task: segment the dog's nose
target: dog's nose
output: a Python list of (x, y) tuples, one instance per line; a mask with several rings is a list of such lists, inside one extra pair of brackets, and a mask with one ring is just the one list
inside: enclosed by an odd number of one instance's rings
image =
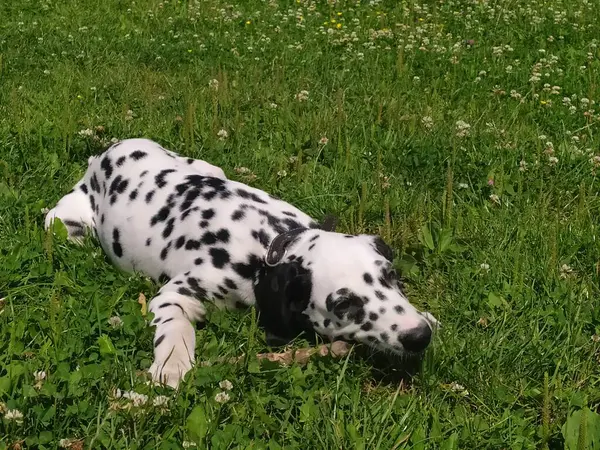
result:
[(428, 322), (423, 322), (417, 327), (400, 334), (399, 340), (405, 350), (412, 352), (421, 352), (428, 346), (431, 340), (432, 332)]

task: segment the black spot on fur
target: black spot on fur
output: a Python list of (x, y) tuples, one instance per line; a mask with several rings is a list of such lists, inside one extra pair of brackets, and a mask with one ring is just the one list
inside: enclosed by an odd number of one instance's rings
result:
[(398, 305), (397, 304), (394, 308), (395, 312), (399, 314), (403, 314), (404, 312), (404, 308), (402, 306)]
[(366, 283), (370, 285), (374, 284), (373, 283), (373, 277), (368, 273), (364, 273), (363, 278)]
[(175, 248), (178, 249), (179, 249), (184, 245), (185, 241), (185, 236), (181, 235), (175, 242)]
[(221, 248), (216, 248), (214, 247), (209, 250), (209, 254), (211, 255), (212, 260), (212, 264), (217, 268), (223, 268), (230, 260), (230, 255), (225, 249)]
[(155, 193), (155, 191), (153, 190), (147, 193), (145, 197), (145, 201), (146, 203), (150, 203)]
[(162, 335), (154, 342), (154, 346), (155, 348), (159, 346), (163, 341), (164, 340), (166, 335)]
[(316, 234), (318, 235), (315, 235), (309, 239), (309, 243), (310, 241), (311, 243), (317, 240), (320, 236), (321, 235)]
[(316, 244), (312, 243), (314, 244), (312, 244), (308, 247), (308, 251), (310, 251), (314, 248)]
[(169, 242), (167, 246), (166, 246), (161, 250), (160, 255), (161, 260), (166, 260), (167, 256), (172, 244), (172, 242)]
[(398, 327), (398, 325), (396, 324), (394, 324), (390, 327), (392, 331), (396, 331)]
[(145, 170), (141, 172), (140, 177), (143, 177), (147, 175), (148, 174), (148, 170)]
[(130, 154), (130, 156), (133, 160), (137, 161), (147, 156), (147, 153), (140, 150), (136, 150)]
[(131, 201), (132, 199), (132, 201), (136, 199), (138, 194), (138, 193), (137, 189), (135, 189), (130, 193), (129, 197)]
[(264, 248), (268, 247), (271, 241), (271, 239), (270, 235), (266, 233), (264, 229), (260, 229), (258, 232), (254, 230), (252, 232), (252, 237), (260, 243)]
[(215, 213), (214, 209), (210, 208), (212, 209), (207, 209), (202, 212), (202, 218), (206, 220), (209, 220), (214, 217)]
[(204, 220), (200, 222), (199, 225), (200, 228), (204, 228), (208, 227), (209, 223), (208, 221)]
[(94, 196), (91, 194), (90, 193), (89, 197), (91, 209), (94, 211), (96, 211), (96, 204)]
[(252, 279), (257, 270), (261, 267), (262, 264), (260, 259), (256, 255), (252, 254), (248, 258), (248, 263), (236, 263), (232, 265), (235, 272), (240, 276), (245, 279)]
[(382, 341), (387, 343), (389, 340), (389, 336), (386, 332), (380, 334), (380, 337)]
[(169, 173), (175, 172), (175, 170), (173, 169), (164, 169), (158, 173), (155, 177), (155, 184), (156, 184), (158, 188), (162, 188), (167, 185), (165, 178)]
[(123, 250), (121, 245), (119, 241), (120, 239), (120, 233), (118, 229), (119, 228), (114, 228), (113, 231), (113, 239), (112, 248), (115, 255), (120, 259), (123, 255)]
[(383, 301), (387, 300), (387, 297), (383, 294), (384, 293), (378, 290), (375, 290), (375, 295), (376, 295), (378, 299)]
[(167, 222), (162, 234), (163, 238), (168, 238), (171, 234), (173, 232), (174, 226), (175, 218), (171, 217)]
[(100, 165), (102, 170), (104, 171), (105, 177), (107, 180), (111, 178), (113, 171), (113, 167), (110, 158), (106, 155), (102, 160)]
[(234, 221), (238, 221), (244, 218), (245, 214), (245, 211), (241, 210), (237, 210), (232, 213), (231, 218)]
[(230, 238), (230, 233), (227, 229), (223, 228), (219, 230), (218, 230), (216, 234), (216, 239), (224, 243), (228, 243)]
[(126, 159), (126, 157), (124, 156), (122, 156), (117, 159), (116, 164), (119, 167), (121, 167), (125, 161)]
[(379, 317), (378, 314), (377, 314), (373, 312), (372, 311), (369, 315), (369, 320), (373, 321), (377, 321)]
[(93, 191), (99, 193), (101, 192), (100, 186), (98, 181), (96, 173), (94, 172), (90, 180), (90, 186), (92, 190)]
[(199, 257), (195, 259), (194, 262), (195, 265), (199, 265), (203, 264), (204, 260), (201, 258)]
[(201, 239), (201, 242), (206, 245), (212, 245), (216, 243), (217, 242), (217, 238), (215, 234), (215, 233), (208, 231), (206, 232), (205, 232)]
[(166, 206), (163, 206), (151, 219), (150, 225), (153, 226), (157, 224), (158, 222), (162, 222), (166, 221), (170, 214), (170, 208)]
[(201, 242), (197, 240), (190, 239), (186, 242), (185, 249), (188, 250), (196, 250), (200, 248), (201, 244)]
[(237, 189), (236, 193), (242, 198), (247, 200), (251, 200), (258, 203), (266, 204), (267, 202), (259, 197), (257, 194), (249, 192), (243, 189)]
[(224, 280), (225, 285), (230, 289), (235, 290), (237, 289), (237, 286), (235, 282), (229, 278), (226, 277)]
[(283, 211), (282, 214), (283, 214), (290, 217), (296, 217), (296, 214), (292, 212), (287, 211)]
[(325, 319), (323, 325), (326, 328), (330, 325), (331, 321), (330, 319)]
[(194, 297), (198, 299), (202, 299), (206, 298), (208, 294), (206, 290), (202, 287), (200, 286), (199, 281), (198, 279), (191, 277), (187, 278), (187, 282), (190, 287), (194, 293)]
[(83, 183), (80, 187), (81, 190), (86, 194), (88, 194), (88, 189), (86, 185), (84, 184)]

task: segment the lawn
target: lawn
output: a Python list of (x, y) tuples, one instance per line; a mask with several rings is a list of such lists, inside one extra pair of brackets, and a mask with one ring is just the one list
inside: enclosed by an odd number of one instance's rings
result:
[[(234, 5), (220, 0), (182, 1), (6, 0), (0, 6), (0, 299), (0, 449), (99, 448), (122, 449), (232, 448), (249, 449), (579, 449), (600, 447), (600, 259), (599, 140), (600, 11), (593, 0), (429, 0), (377, 1), (248, 0)], [(159, 287), (145, 277), (117, 272), (92, 239), (80, 248), (43, 229), (44, 214), (84, 173), (88, 158), (116, 139), (144, 136), (173, 150), (221, 166), (228, 176), (281, 197), (320, 220), (329, 212), (338, 216), (340, 232), (379, 234), (394, 247), (411, 301), (443, 322), (416, 376), (401, 383), (387, 377), (357, 350), (342, 359), (314, 358), (307, 364), (284, 367), (247, 357), (235, 365), (219, 359), (268, 351), (255, 315), (212, 311), (207, 328), (197, 333), (197, 365), (178, 392), (148, 385), (144, 375), (152, 360), (152, 329), (147, 326), (139, 293), (150, 299)]]

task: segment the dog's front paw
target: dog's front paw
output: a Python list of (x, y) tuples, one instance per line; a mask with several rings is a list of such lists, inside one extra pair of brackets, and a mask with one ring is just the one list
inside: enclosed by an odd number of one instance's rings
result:
[(192, 367), (192, 361), (185, 358), (175, 358), (174, 354), (168, 361), (161, 361), (155, 360), (151, 366), (149, 372), (154, 383), (170, 386), (171, 388), (176, 389), (185, 375)]

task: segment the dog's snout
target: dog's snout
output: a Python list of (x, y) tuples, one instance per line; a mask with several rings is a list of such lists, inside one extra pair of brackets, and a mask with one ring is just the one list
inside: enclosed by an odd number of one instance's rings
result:
[(432, 331), (428, 323), (424, 321), (417, 327), (400, 334), (398, 338), (405, 350), (412, 352), (420, 352), (426, 349), (430, 342), (431, 341)]

